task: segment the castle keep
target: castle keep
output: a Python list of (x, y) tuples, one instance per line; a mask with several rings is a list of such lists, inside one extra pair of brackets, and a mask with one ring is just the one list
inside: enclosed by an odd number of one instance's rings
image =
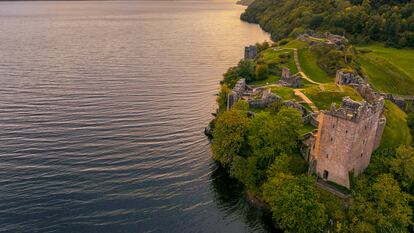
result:
[(319, 115), (319, 126), (316, 136), (311, 141), (310, 156), (311, 167), (317, 175), (327, 181), (331, 181), (349, 188), (350, 184), (349, 175), (352, 174), (356, 176), (362, 173), (369, 164), (372, 152), (380, 145), (382, 135), (385, 125), (385, 117), (383, 117), (384, 101), (383, 97), (379, 96), (375, 96), (369, 86), (363, 85), (365, 88), (359, 88), (367, 93), (361, 93), (373, 101), (369, 103), (365, 101), (359, 102), (354, 101), (345, 96), (339, 108), (333, 103), (329, 111), (321, 111)]

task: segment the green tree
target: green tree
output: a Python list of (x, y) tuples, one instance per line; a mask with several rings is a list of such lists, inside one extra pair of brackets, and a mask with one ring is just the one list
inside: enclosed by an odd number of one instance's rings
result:
[(246, 101), (242, 100), (239, 100), (233, 104), (232, 109), (238, 110), (245, 111), (245, 112), (249, 110), (249, 105)]
[(227, 106), (228, 95), (229, 95), (231, 91), (227, 86), (226, 84), (223, 84), (221, 87), (220, 91), (216, 100), (218, 104), (219, 108), (219, 110), (223, 111), (226, 110)]
[(272, 114), (276, 114), (282, 109), (283, 105), (283, 100), (281, 99), (277, 99), (277, 100), (273, 102), (269, 105), (268, 109)]
[(296, 148), (299, 135), (298, 130), (303, 125), (301, 115), (298, 111), (292, 108), (283, 108), (275, 115), (273, 115), (268, 112), (264, 112), (257, 114), (252, 120), (248, 130), (248, 143), (251, 149), (252, 155), (260, 157), (260, 161), (262, 164), (261, 168), (267, 168), (273, 161), (276, 155), (282, 153), (290, 153)]
[(392, 173), (396, 176), (396, 178), (404, 189), (405, 190), (413, 194), (414, 190), (414, 148), (402, 145), (398, 148), (397, 148), (395, 157), (390, 161), (390, 169)]
[(267, 64), (257, 64), (255, 70), (256, 79), (258, 80), (262, 80), (266, 79), (269, 74), (269, 68)]
[(250, 82), (254, 80), (255, 78), (255, 64), (252, 60), (248, 59), (244, 60), (244, 59), (238, 63), (237, 70), (238, 76), (246, 79), (246, 82)]
[(278, 173), (263, 185), (263, 196), (265, 200), (271, 207), (274, 220), (287, 232), (303, 233), (314, 232), (322, 232), (327, 224), (328, 217), (324, 205), (318, 201), (319, 195), (315, 185), (315, 177), (303, 176), (296, 177), (290, 174)]
[(409, 113), (407, 117), (407, 123), (410, 129), (412, 137), (413, 135), (414, 137), (414, 112), (410, 113)]
[(221, 82), (230, 88), (233, 88), (238, 80), (240, 79), (238, 72), (238, 68), (236, 67), (232, 67), (228, 69), (226, 73), (223, 74), (223, 82)]
[(361, 178), (357, 181), (356, 188), (356, 193), (350, 209), (350, 219), (351, 223), (350, 228), (351, 232), (407, 232), (407, 228), (411, 221), (412, 210), (410, 209), (409, 202), (411, 196), (401, 191), (397, 181), (389, 174), (382, 174), (375, 179), (374, 183), (370, 186), (366, 178)]
[(234, 157), (239, 153), (245, 142), (245, 135), (248, 129), (249, 119), (245, 111), (238, 110), (233, 108), (232, 110), (224, 112), (218, 115), (215, 123), (215, 127), (213, 131), (213, 140), (212, 145), (213, 159), (219, 162), (223, 167), (229, 167), (232, 162)]

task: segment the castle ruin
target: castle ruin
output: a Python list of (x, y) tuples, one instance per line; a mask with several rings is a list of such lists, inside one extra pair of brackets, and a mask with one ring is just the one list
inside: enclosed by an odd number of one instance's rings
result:
[(295, 75), (291, 76), (289, 68), (282, 68), (282, 71), (281, 78), (278, 82), (277, 84), (281, 86), (289, 87), (298, 88), (301, 86), (301, 76)]
[(342, 70), (338, 70), (336, 73), (335, 82), (337, 85), (345, 85), (358, 84), (362, 84), (366, 83), (364, 79), (361, 76), (357, 75), (356, 75), (352, 72), (347, 72)]
[(369, 164), (371, 155), (374, 150), (379, 147), (386, 120), (383, 115), (384, 105), (384, 100), (382, 96), (375, 99), (370, 103), (365, 101), (359, 102), (353, 101), (348, 97), (344, 97), (340, 107), (338, 109), (334, 102), (329, 111), (321, 111), (319, 114), (319, 125), (315, 137), (308, 140), (311, 144), (310, 149), (310, 161), (312, 172), (315, 173), (324, 180), (333, 182), (348, 188), (350, 188), (350, 181), (349, 176), (352, 174), (356, 176), (362, 173)]
[(257, 53), (257, 47), (254, 45), (249, 45), (251, 46), (246, 46), (245, 48), (244, 55), (244, 59), (254, 59), (256, 57)]

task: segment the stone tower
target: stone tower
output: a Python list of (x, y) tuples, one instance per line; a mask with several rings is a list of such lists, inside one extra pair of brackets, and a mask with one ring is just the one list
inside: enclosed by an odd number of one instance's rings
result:
[(334, 182), (348, 188), (350, 187), (349, 175), (353, 173), (354, 176), (361, 174), (368, 165), (370, 161), (371, 154), (379, 146), (385, 125), (385, 119), (382, 115), (384, 107), (384, 100), (381, 96), (371, 103), (365, 101), (359, 102), (353, 101), (348, 97), (344, 97), (341, 105), (338, 109), (334, 103), (329, 111), (322, 111), (319, 115), (319, 125), (315, 140), (311, 148), (311, 158), (314, 171), (317, 175), (325, 180)]
[(257, 53), (257, 47), (254, 45), (249, 45), (251, 46), (246, 46), (245, 49), (244, 55), (244, 59), (254, 59), (256, 57)]

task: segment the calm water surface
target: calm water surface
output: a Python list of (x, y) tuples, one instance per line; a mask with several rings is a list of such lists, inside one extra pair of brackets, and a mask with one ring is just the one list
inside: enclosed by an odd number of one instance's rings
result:
[(269, 39), (257, 26), (241, 22), (238, 17), (244, 8), (231, 2), (205, 0), (201, 1), (77, 2), (0, 2), (0, 232), (245, 232), (267, 232), (268, 228), (258, 212), (250, 208), (242, 197), (240, 186), (223, 174), (212, 161), (208, 142), (202, 132), (215, 108), (215, 96), (222, 73), (242, 57), (244, 45)]

